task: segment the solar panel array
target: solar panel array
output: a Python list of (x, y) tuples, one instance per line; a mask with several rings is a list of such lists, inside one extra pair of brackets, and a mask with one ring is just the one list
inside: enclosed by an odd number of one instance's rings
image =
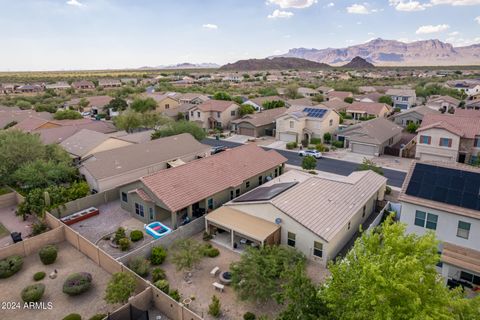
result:
[(325, 109), (307, 108), (304, 108), (303, 111), (304, 112), (306, 112), (308, 117), (322, 118), (325, 114), (328, 111)]
[(284, 183), (279, 183), (266, 187), (260, 187), (256, 189), (233, 200), (233, 202), (241, 202), (260, 201), (264, 201), (269, 200), (282, 193), (297, 184), (299, 182), (288, 182)]
[(417, 163), (412, 174), (412, 175), (405, 194), (425, 199), (440, 202), (447, 204), (480, 211), (480, 173), (471, 172), (425, 164)]

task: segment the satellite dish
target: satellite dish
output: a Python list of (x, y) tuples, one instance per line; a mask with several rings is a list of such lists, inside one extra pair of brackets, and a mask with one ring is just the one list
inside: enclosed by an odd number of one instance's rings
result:
[(282, 219), (280, 218), (276, 218), (275, 221), (276, 224), (280, 224), (282, 221)]

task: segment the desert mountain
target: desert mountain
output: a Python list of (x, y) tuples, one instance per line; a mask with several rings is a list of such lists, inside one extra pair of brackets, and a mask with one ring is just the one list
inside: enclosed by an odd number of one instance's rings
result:
[(373, 64), (358, 56), (357, 56), (354, 58), (348, 63), (342, 66), (345, 68), (358, 69), (362, 69), (373, 68), (375, 67)]
[(256, 59), (240, 60), (234, 63), (230, 63), (223, 66), (219, 69), (226, 71), (240, 70), (244, 71), (271, 70), (296, 69), (319, 69), (328, 68), (329, 66), (325, 64), (312, 61), (300, 58), (290, 57), (277, 57), (273, 58), (261, 59)]

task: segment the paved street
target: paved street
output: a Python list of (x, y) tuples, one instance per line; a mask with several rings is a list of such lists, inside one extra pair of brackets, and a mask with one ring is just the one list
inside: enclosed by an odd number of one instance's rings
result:
[[(317, 161), (317, 170), (319, 170), (346, 176), (355, 171), (359, 164), (351, 162), (334, 159), (323, 158)], [(388, 185), (395, 187), (401, 187), (405, 178), (406, 173), (394, 170), (387, 169), (383, 168), (384, 175), (388, 180)], [(278, 152), (288, 159), (287, 163), (296, 166), (301, 166), (302, 158), (295, 152), (275, 149)], [(239, 146), (242, 144), (223, 140), (207, 139), (202, 140), (202, 143), (213, 146), (223, 145), (232, 148)]]

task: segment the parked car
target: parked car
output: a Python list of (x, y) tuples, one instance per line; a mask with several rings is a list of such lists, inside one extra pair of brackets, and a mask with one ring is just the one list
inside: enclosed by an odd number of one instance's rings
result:
[(299, 156), (312, 156), (318, 159), (322, 157), (322, 153), (316, 150), (302, 150), (298, 152)]
[(226, 146), (216, 146), (211, 149), (211, 154), (213, 155), (224, 151), (228, 149), (227, 148)]

